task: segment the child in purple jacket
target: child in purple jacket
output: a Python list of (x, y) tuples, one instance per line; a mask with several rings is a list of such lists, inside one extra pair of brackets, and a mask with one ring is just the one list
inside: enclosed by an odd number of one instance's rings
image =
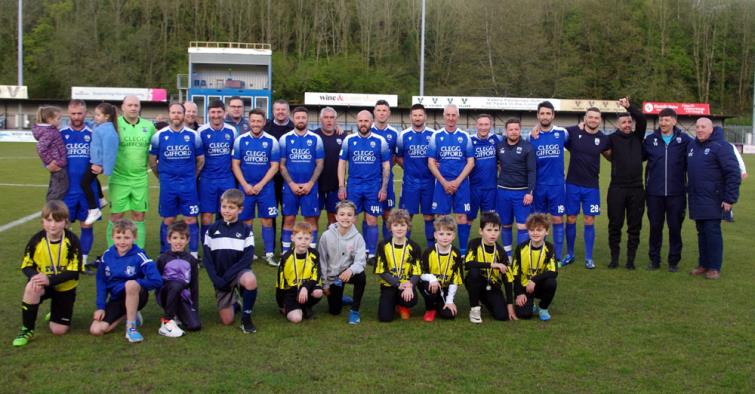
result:
[(36, 116), (36, 123), (32, 129), (33, 136), (37, 141), (36, 149), (39, 156), (45, 166), (51, 174), (46, 200), (62, 200), (68, 190), (68, 177), (65, 168), (67, 164), (66, 151), (65, 144), (59, 130), (62, 109), (54, 106), (41, 106), (38, 110)]

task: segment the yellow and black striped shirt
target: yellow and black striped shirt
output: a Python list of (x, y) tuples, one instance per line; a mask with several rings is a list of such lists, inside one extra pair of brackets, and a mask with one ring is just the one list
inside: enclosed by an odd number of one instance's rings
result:
[(78, 286), (79, 273), (83, 270), (80, 245), (78, 237), (73, 233), (66, 229), (61, 240), (57, 242), (48, 242), (44, 229), (34, 235), (27, 244), (21, 266), (22, 271), (29, 278), (39, 273), (43, 273), (49, 277), (49, 281), (55, 290), (60, 292), (74, 289)]
[(461, 286), (463, 284), (462, 271), (462, 260), (460, 251), (453, 246), (449, 254), (440, 254), (436, 248), (428, 248), (423, 254), (421, 261), (422, 274), (431, 274), (435, 276), (442, 288), (446, 288), (452, 284)]
[(514, 280), (510, 269), (507, 269), (506, 274), (502, 275), (499, 270), (490, 268), (492, 263), (500, 263), (508, 266), (508, 258), (503, 248), (497, 243), (494, 245), (484, 245), (479, 237), (470, 241), (465, 262), (465, 271), (467, 272), (473, 268), (480, 268), (483, 278), (492, 285), (510, 283)]
[(319, 255), (316, 249), (309, 247), (307, 252), (303, 254), (296, 254), (292, 248), (281, 257), (281, 263), (278, 270), (277, 288), (282, 290), (295, 289), (306, 287), (311, 290), (322, 285), (320, 274), (320, 266)]
[(421, 249), (414, 241), (407, 239), (405, 245), (392, 245), (392, 239), (382, 241), (378, 246), (377, 256), (374, 273), (380, 275), (379, 282), (382, 286), (388, 287), (397, 286), (411, 280), (416, 276), (415, 284), (422, 272), (420, 267)]
[(512, 256), (513, 258), (511, 272), (514, 279), (514, 290), (517, 295), (523, 294), (525, 288), (530, 280), (539, 280), (548, 277), (557, 277), (557, 265), (554, 252), (554, 248), (551, 243), (546, 242), (539, 248), (532, 248), (530, 242), (526, 242), (517, 246)]

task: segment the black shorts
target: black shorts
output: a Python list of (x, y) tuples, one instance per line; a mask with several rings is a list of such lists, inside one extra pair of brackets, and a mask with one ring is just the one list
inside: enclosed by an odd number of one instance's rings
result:
[[(292, 288), (286, 290), (280, 289), (276, 289), (276, 300), (279, 307), (284, 309), (284, 314), (287, 314), (292, 311), (297, 310), (302, 310), (304, 305), (303, 305), (298, 302), (298, 298), (300, 290), (296, 288)], [(308, 292), (308, 299), (311, 303), (313, 297), (312, 292)], [(321, 288), (319, 287), (315, 287), (313, 291)]]
[(52, 286), (47, 286), (44, 293), (40, 299), (40, 303), (47, 299), (51, 300), (51, 313), (50, 321), (59, 324), (69, 326), (72, 324), (71, 323), (76, 295), (76, 288), (66, 291), (60, 292), (53, 289)]
[[(126, 315), (125, 293), (118, 299), (112, 299), (107, 302), (105, 309), (105, 317), (102, 319), (109, 324), (111, 324), (117, 321), (121, 318)], [(138, 310), (142, 309), (146, 306), (148, 299), (148, 291), (143, 288), (140, 291), (139, 297)]]

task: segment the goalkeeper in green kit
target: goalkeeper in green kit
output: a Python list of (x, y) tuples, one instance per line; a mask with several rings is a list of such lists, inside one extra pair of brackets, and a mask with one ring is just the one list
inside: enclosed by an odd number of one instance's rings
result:
[[(112, 223), (123, 218), (126, 213), (130, 211), (132, 219), (137, 227), (137, 238), (136, 242), (141, 248), (145, 248), (146, 233), (145, 228), (145, 214), (148, 208), (148, 197), (149, 183), (147, 171), (148, 165), (148, 153), (152, 136), (156, 131), (152, 122), (139, 116), (141, 108), (139, 99), (135, 96), (125, 96), (122, 105), (122, 116), (118, 117), (118, 126), (120, 142), (116, 163), (112, 175), (109, 179), (110, 198), (112, 202), (111, 209), (111, 219), (108, 223), (107, 234), (111, 234)], [(112, 240), (108, 237), (108, 245), (112, 245)]]

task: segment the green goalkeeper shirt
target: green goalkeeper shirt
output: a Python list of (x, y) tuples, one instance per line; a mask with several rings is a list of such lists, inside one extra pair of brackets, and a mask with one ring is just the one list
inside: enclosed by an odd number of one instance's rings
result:
[(152, 135), (156, 132), (153, 123), (145, 119), (141, 118), (134, 124), (129, 123), (123, 116), (118, 116), (118, 130), (120, 141), (118, 155), (113, 173), (109, 180), (112, 183), (134, 187), (146, 187), (148, 183), (147, 165), (148, 161), (148, 154)]

